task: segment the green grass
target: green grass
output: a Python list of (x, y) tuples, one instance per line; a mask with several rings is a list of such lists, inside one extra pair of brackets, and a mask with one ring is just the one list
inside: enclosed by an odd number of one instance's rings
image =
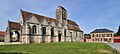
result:
[(47, 43), (33, 44), (28, 44), (14, 45), (1, 45), (0, 48), (0, 54), (118, 54), (118, 53), (106, 44), (102, 43), (87, 43), (73, 42), (63, 42), (59, 43)]

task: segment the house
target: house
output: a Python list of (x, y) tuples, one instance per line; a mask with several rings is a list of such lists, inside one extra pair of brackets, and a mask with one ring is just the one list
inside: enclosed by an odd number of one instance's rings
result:
[(4, 31), (0, 31), (0, 42), (4, 42), (5, 31), (4, 33)]
[(17, 22), (8, 21), (8, 27), (6, 29), (5, 43), (14, 42), (18, 42), (26, 44), (33, 43), (39, 43), (48, 42), (46, 43), (53, 42), (79, 42), (81, 41), (83, 36), (83, 32), (80, 28), (79, 26), (75, 21), (69, 20), (67, 14), (68, 16), (67, 11), (64, 7), (60, 6), (58, 6), (58, 9), (57, 7), (55, 14), (56, 12), (55, 16), (57, 17), (53, 18), (52, 18), (38, 14), (37, 14), (30, 12), (22, 10), (20, 10), (20, 20), (21, 21)]
[(91, 38), (92, 42), (97, 42), (106, 43), (110, 42), (113, 43), (113, 31), (106, 29), (96, 29), (89, 34), (91, 34)]

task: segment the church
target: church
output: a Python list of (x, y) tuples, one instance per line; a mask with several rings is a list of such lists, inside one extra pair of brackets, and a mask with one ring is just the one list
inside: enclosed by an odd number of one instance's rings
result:
[(21, 21), (17, 22), (8, 21), (8, 25), (6, 29), (5, 39), (5, 43), (17, 42), (25, 44), (36, 43), (43, 43), (58, 42), (81, 42), (83, 38), (83, 32), (80, 28), (79, 26), (75, 21), (69, 20), (67, 14), (68, 16), (67, 11), (64, 7), (60, 6), (58, 6), (56, 10), (55, 15), (57, 17), (53, 18), (52, 18), (45, 16), (37, 14), (22, 10), (20, 10), (20, 17), (19, 15), (20, 20)]

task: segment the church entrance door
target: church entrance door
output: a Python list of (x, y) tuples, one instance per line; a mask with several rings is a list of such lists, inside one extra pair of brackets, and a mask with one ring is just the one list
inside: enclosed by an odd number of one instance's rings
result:
[(42, 27), (42, 41), (43, 43), (46, 42), (46, 27)]
[(51, 28), (51, 42), (53, 42), (54, 30), (54, 28)]

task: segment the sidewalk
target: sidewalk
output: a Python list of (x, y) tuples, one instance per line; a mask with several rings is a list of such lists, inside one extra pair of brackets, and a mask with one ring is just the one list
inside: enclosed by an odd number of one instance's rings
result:
[(117, 49), (120, 53), (120, 43), (106, 43), (114, 49)]

